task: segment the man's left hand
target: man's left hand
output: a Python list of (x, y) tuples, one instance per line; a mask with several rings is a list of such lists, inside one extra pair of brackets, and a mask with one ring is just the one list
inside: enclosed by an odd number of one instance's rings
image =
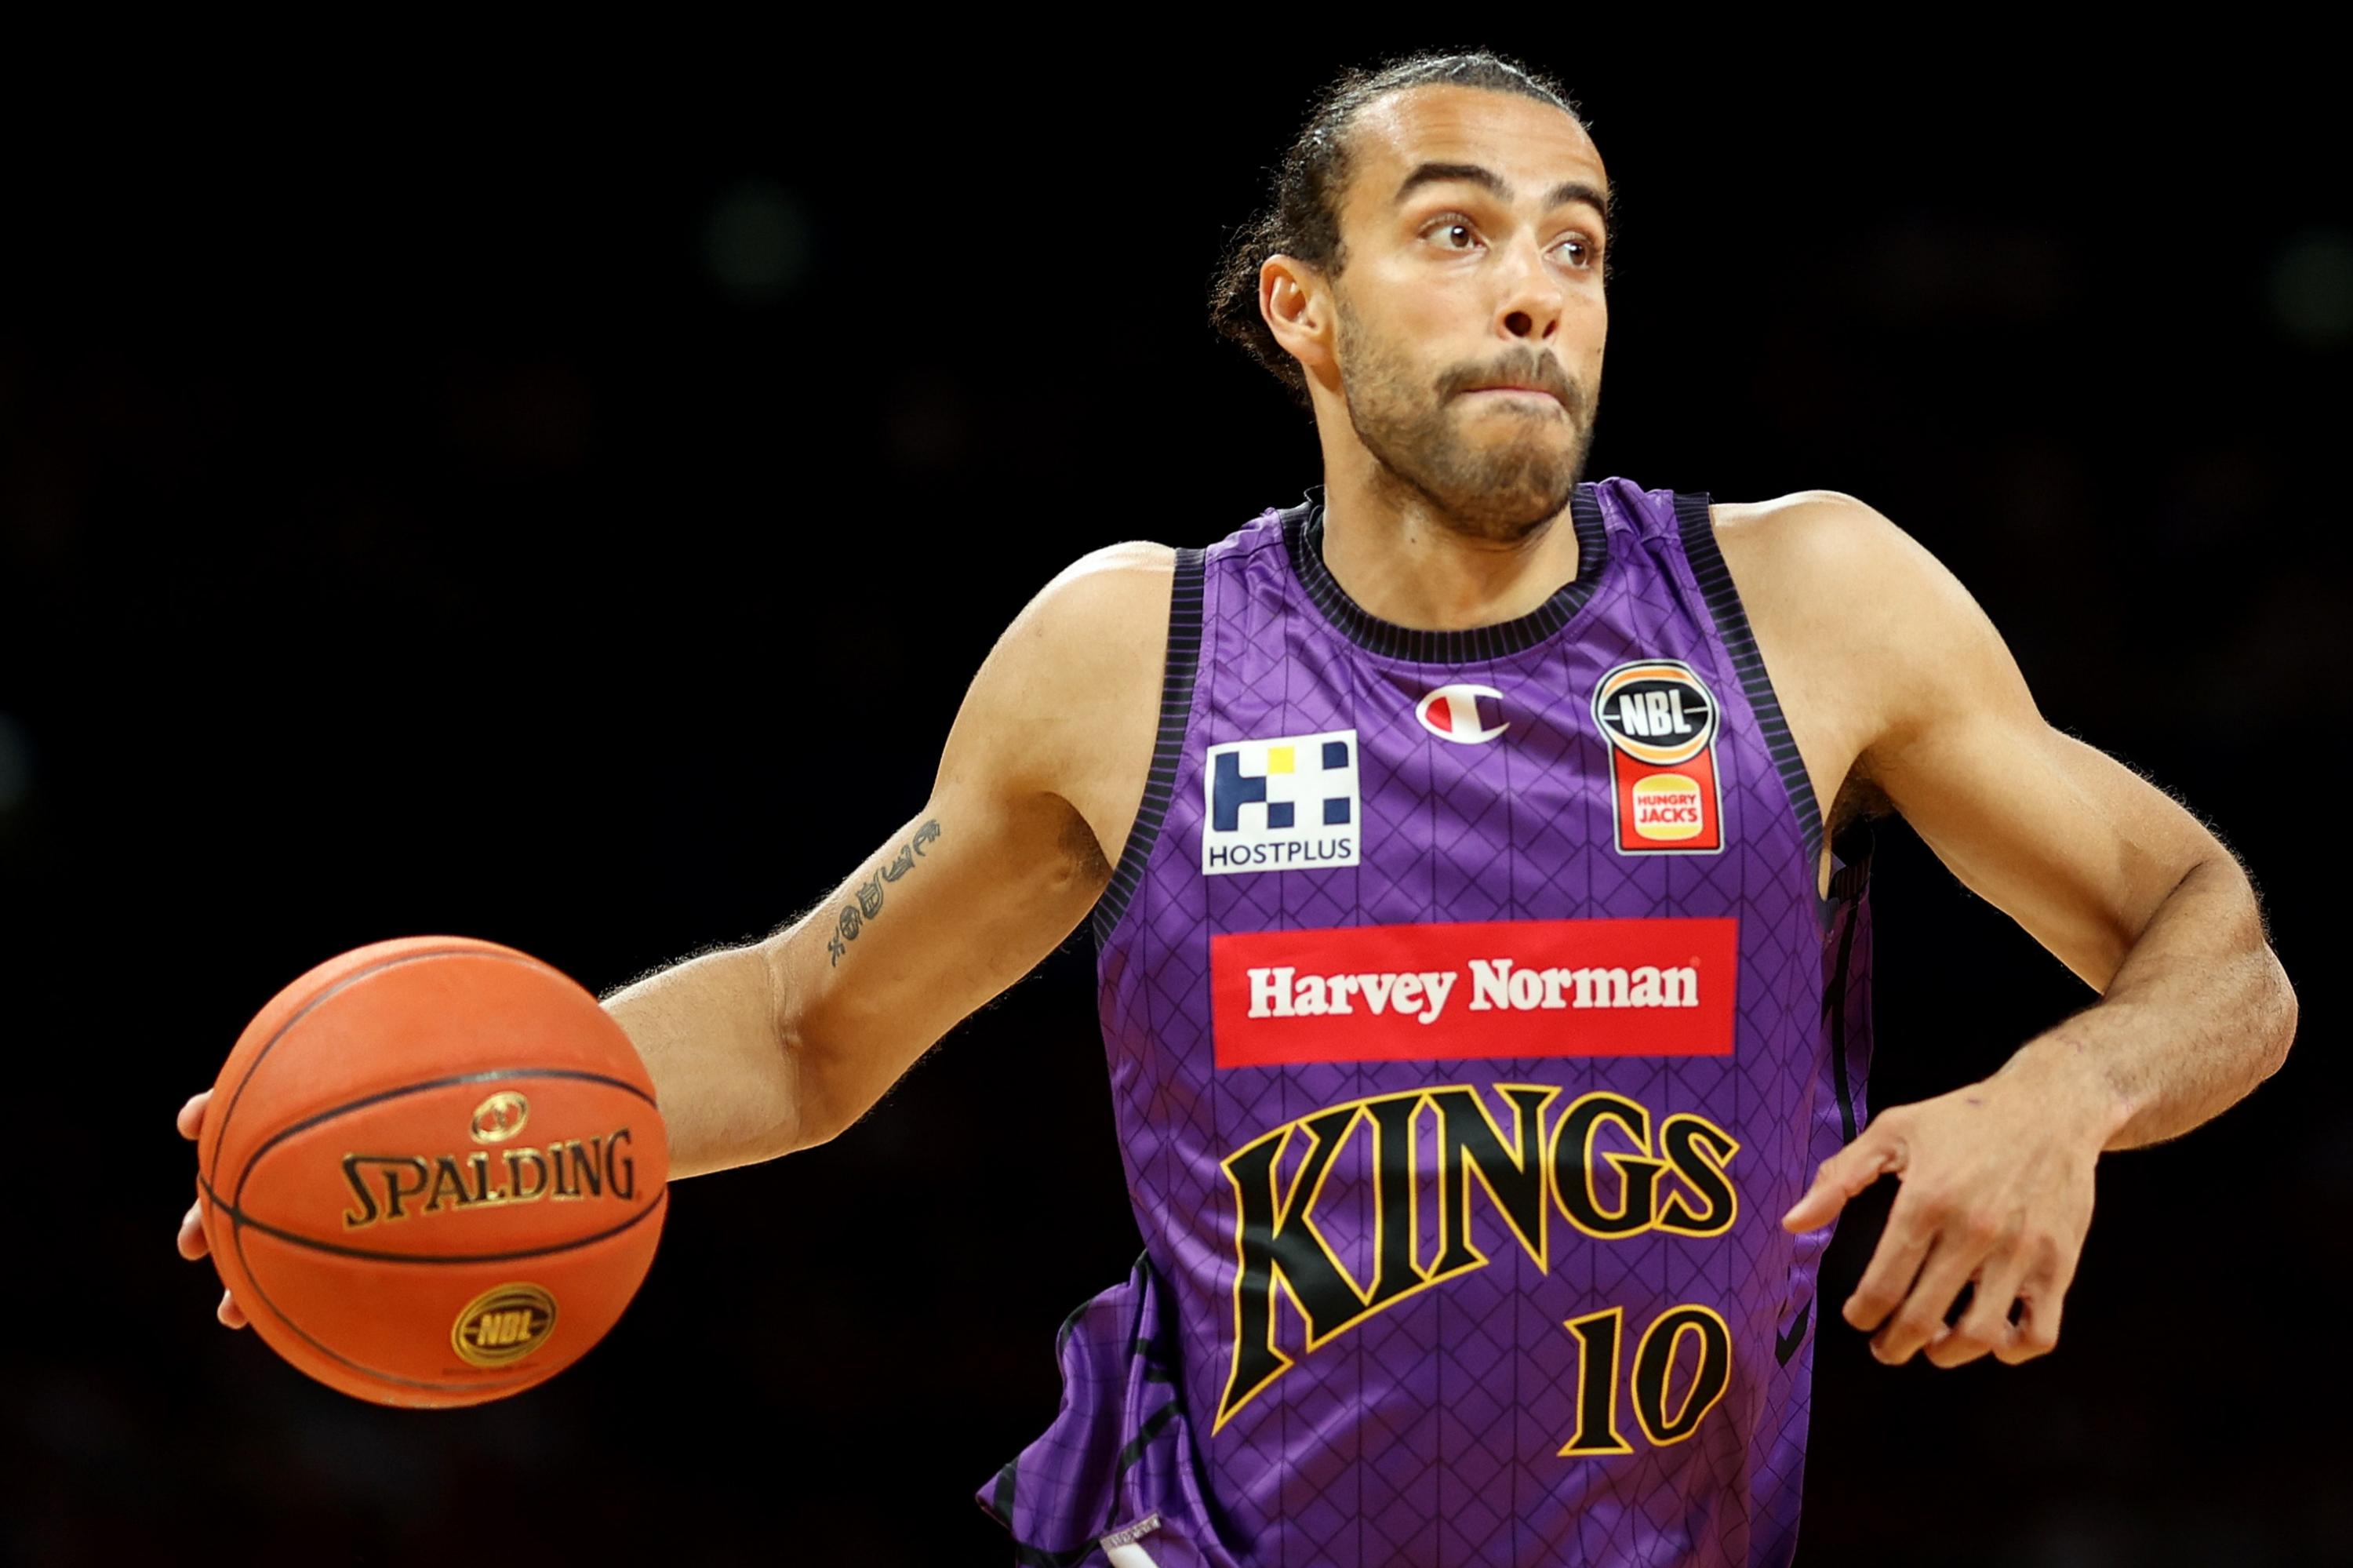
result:
[[(1900, 1364), (1922, 1349), (1937, 1367), (1956, 1367), (1988, 1354), (2012, 1365), (2049, 1352), (2057, 1342), (2063, 1297), (2072, 1280), (2094, 1208), (2094, 1168), (2107, 1130), (2072, 1097), (2038, 1074), (2007, 1070), (1989, 1079), (1928, 1100), (1883, 1110), (1853, 1142), (1822, 1163), (1810, 1188), (1784, 1218), (1784, 1228), (1799, 1233), (1831, 1223), (1847, 1201), (1885, 1173), (1896, 1176), (1902, 1187), (1868, 1268), (1841, 1313), (1851, 1324), (1872, 1333), (1872, 1353), (1886, 1364)], [(1949, 1327), (1946, 1321), (1963, 1287), (1975, 1287), (1968, 1311)]]

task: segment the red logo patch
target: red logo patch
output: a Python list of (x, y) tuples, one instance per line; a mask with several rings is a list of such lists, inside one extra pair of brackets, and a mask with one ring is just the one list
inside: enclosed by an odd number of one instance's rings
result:
[(1214, 1057), (1219, 1069), (1333, 1062), (1631, 1055), (1724, 1055), (1734, 1050), (1738, 921), (1731, 917), (1521, 921), (1366, 927), (1218, 935), (1211, 938)]
[(1616, 846), (1620, 853), (1714, 853), (1723, 847), (1720, 789), (1713, 753), (1721, 715), (1713, 694), (1687, 663), (1663, 659), (1631, 662), (1610, 670), (1596, 687), (1592, 707), (1597, 725), (1610, 747)]

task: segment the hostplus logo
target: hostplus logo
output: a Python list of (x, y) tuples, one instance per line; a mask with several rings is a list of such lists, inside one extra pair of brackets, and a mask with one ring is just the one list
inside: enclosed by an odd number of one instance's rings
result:
[(1361, 815), (1356, 730), (1350, 729), (1311, 735), (1227, 743), (1208, 747), (1204, 772), (1207, 810), (1202, 837), (1202, 871), (1208, 874), (1354, 866), (1360, 863)]

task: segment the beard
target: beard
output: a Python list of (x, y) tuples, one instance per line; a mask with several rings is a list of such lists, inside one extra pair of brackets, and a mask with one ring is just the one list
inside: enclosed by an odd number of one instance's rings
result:
[[(1580, 479), (1591, 439), (1590, 397), (1545, 351), (1531, 347), (1478, 364), (1454, 366), (1433, 377), (1395, 345), (1377, 340), (1344, 303), (1338, 308), (1338, 362), (1352, 428), (1379, 467), (1378, 482), (1423, 503), (1441, 524), (1463, 535), (1494, 543), (1516, 543), (1562, 512)], [(1513, 408), (1497, 414), (1519, 427), (1513, 434), (1482, 443), (1468, 439), (1457, 423), (1460, 393), (1501, 381), (1543, 387), (1559, 400), (1561, 414)]]

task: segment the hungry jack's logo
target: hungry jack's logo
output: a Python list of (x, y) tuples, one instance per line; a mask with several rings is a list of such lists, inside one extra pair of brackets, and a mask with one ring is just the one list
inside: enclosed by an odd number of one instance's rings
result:
[(1715, 853), (1723, 848), (1721, 794), (1713, 746), (1719, 728), (1719, 705), (1691, 666), (1679, 661), (1651, 658), (1621, 664), (1606, 673), (1595, 689), (1592, 705), (1596, 723), (1610, 748), (1616, 848), (1620, 854)]

